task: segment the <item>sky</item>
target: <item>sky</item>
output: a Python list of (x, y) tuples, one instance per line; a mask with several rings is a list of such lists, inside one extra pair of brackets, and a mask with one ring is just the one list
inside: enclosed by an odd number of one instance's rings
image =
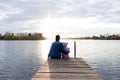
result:
[(120, 34), (120, 0), (0, 0), (0, 33), (11, 32), (17, 33), (20, 32), (38, 32), (42, 33), (47, 37), (51, 37), (57, 34), (59, 34), (63, 36), (64, 37), (86, 36), (90, 36), (104, 34)]

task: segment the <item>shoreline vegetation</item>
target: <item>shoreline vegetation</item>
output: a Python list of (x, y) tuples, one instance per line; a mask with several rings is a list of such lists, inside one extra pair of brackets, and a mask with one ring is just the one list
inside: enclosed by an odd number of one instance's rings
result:
[[(3, 34), (0, 33), (0, 40), (44, 40), (48, 38), (44, 37), (42, 33), (36, 33), (38, 32), (34, 33), (26, 33), (28, 32), (24, 33), (15, 33), (7, 32)], [(90, 36), (86, 37), (76, 37), (62, 38), (63, 39), (73, 39), (84, 40), (82, 39), (91, 40), (89, 39), (96, 40), (120, 40), (120, 34), (106, 34), (97, 36), (88, 37)]]
[(36, 33), (38, 32), (34, 33), (15, 33), (7, 32), (4, 34), (0, 34), (0, 40), (43, 40), (47, 38), (43, 37), (42, 33)]
[(76, 39), (81, 40), (79, 39), (83, 40), (81, 39), (92, 40), (90, 39), (95, 40), (120, 40), (120, 34), (106, 34), (104, 35), (95, 36), (89, 37), (90, 36), (86, 37), (82, 37), (70, 38), (63, 38), (66, 39)]

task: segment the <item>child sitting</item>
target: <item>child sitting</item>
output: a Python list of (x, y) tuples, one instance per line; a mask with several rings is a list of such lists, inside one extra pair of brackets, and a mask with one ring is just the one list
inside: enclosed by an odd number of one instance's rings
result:
[[(62, 59), (69, 59), (69, 54), (66, 54), (62, 53)], [(69, 43), (63, 43), (63, 44), (65, 48), (65, 49), (69, 51), (71, 49), (67, 47), (67, 44)]]

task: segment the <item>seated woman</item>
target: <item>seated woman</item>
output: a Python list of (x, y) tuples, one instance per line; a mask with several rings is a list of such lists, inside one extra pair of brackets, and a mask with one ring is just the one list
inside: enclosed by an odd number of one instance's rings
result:
[(55, 59), (61, 59), (61, 53), (68, 54), (70, 51), (66, 49), (65, 48), (62, 42), (58, 41), (60, 40), (60, 36), (58, 35), (57, 34), (55, 39), (57, 40), (53, 42), (50, 49), (48, 56), (48, 58)]

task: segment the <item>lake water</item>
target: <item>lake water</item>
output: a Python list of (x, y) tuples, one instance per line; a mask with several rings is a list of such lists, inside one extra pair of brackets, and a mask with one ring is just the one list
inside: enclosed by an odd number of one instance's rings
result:
[[(53, 40), (39, 40), (37, 41), (0, 41), (0, 80), (30, 80), (35, 73), (41, 66), (47, 58), (47, 55), (49, 51), (51, 43)], [(68, 46), (69, 46), (71, 51), (70, 53), (70, 57), (73, 57), (74, 49), (74, 41), (76, 41), (77, 46), (77, 57), (79, 58), (83, 58), (104, 80), (120, 80), (120, 40), (62, 40), (60, 41), (67, 42), (68, 42)]]

